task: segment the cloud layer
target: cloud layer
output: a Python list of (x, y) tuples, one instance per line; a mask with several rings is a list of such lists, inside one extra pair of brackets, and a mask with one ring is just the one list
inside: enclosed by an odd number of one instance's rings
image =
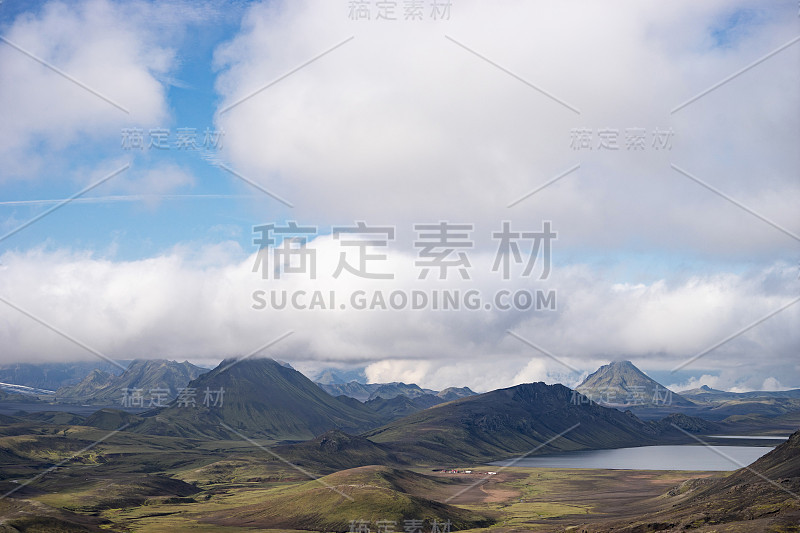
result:
[[(341, 2), (273, 2), (250, 9), (239, 35), (216, 53), (222, 71), (217, 86), (224, 99), (217, 122), (226, 130), (231, 161), (238, 170), (296, 204), (292, 216), (313, 221), (363, 219), (401, 224), (422, 219), (464, 219), (479, 222), (507, 217), (522, 221), (549, 219), (558, 222), (565, 246), (625, 249), (634, 246), (719, 256), (774, 255), (795, 244), (790, 237), (747, 213), (672, 168), (673, 164), (793, 233), (800, 232), (795, 206), (800, 195), (796, 177), (799, 164), (794, 146), (800, 125), (797, 63), (800, 44), (788, 48), (676, 112), (672, 110), (796, 37), (795, 9), (789, 2), (768, 9), (753, 1), (570, 3), (508, 1), (498, 5), (466, 0), (454, 4), (450, 21), (350, 21)], [(506, 206), (577, 164), (581, 168), (513, 208)], [(626, 129), (644, 128), (647, 142), (642, 150), (626, 150)], [(573, 129), (590, 129), (592, 149), (576, 150), (569, 145)], [(617, 130), (618, 151), (600, 149), (599, 130)], [(671, 149), (653, 147), (655, 131), (672, 131)], [(339, 43), (339, 47), (287, 77), (281, 77)], [(244, 98), (278, 80), (255, 96)]]
[[(682, 281), (631, 285), (608, 282), (603, 273), (578, 264), (554, 270), (547, 283), (528, 281), (528, 286), (557, 290), (557, 309), (505, 310), (357, 310), (350, 305), (352, 293), (411, 291), (477, 290), (487, 297), (510, 285), (489, 274), (490, 256), (475, 256), (475, 274), (470, 281), (417, 281), (411, 253), (391, 252), (385, 266), (398, 274), (395, 280), (368, 281), (344, 275), (337, 279), (325, 274), (312, 281), (300, 273), (267, 280), (252, 272), (256, 256), (245, 257), (237, 246), (231, 243), (203, 248), (179, 247), (167, 254), (140, 261), (114, 262), (89, 255), (41, 249), (2, 255), (0, 293), (5, 299), (111, 358), (148, 357), (215, 359), (230, 355), (246, 355), (287, 332), (294, 334), (261, 353), (302, 365), (312, 361), (317, 368), (331, 362), (364, 365), (371, 380), (407, 380), (433, 387), (468, 385), (480, 390), (540, 379), (569, 382), (609, 360), (630, 358), (649, 369), (670, 369), (792, 300), (788, 290), (797, 282), (795, 269), (783, 263), (743, 274), (716, 274), (690, 277)], [(778, 376), (785, 386), (796, 386), (798, 331), (790, 326), (800, 318), (800, 306), (793, 306), (688, 366), (699, 374), (737, 373), (760, 385), (766, 378)], [(58, 360), (93, 357), (85, 351), (5, 304), (1, 305), (0, 339), (5, 360)], [(335, 292), (335, 308), (293, 310), (255, 309), (254, 290), (307, 294), (297, 301), (309, 305), (313, 291), (321, 291), (327, 308), (331, 291)], [(320, 273), (332, 271), (338, 263), (341, 247), (329, 237), (320, 237), (312, 243)], [(554, 358), (507, 334), (507, 329), (539, 347)]]

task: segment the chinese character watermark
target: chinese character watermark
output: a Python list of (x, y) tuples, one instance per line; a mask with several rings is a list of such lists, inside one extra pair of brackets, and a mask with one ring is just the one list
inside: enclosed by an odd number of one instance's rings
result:
[(352, 21), (377, 21), (390, 22), (397, 21), (420, 22), (425, 20), (438, 21), (449, 21), (451, 17), (452, 0), (349, 0), (346, 9), (348, 19)]
[(201, 134), (194, 128), (186, 127), (176, 128), (174, 139), (169, 128), (152, 128), (146, 131), (141, 128), (131, 127), (121, 129), (121, 146), (123, 150), (157, 150), (164, 151), (174, 149), (180, 151), (221, 150), (224, 131), (208, 128)]
[(570, 148), (576, 151), (588, 150), (609, 151), (620, 151), (623, 145), (626, 151), (643, 151), (648, 149), (648, 139), (650, 140), (649, 148), (655, 150), (671, 150), (675, 133), (672, 128), (664, 129), (657, 127), (652, 130), (649, 137), (647, 129), (639, 127), (617, 128), (600, 128), (595, 131), (591, 128), (582, 127), (570, 129)]

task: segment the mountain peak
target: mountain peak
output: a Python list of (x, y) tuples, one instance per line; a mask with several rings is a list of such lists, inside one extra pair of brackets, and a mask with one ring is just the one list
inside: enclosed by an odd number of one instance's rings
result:
[[(331, 396), (299, 372), (272, 359), (254, 358), (225, 359), (214, 369), (189, 383), (187, 388), (199, 392), (190, 405), (174, 402), (163, 410), (148, 414), (147, 419), (136, 431), (143, 433), (178, 436), (205, 436), (229, 438), (233, 435), (225, 426), (249, 436), (271, 438), (277, 440), (307, 440), (335, 428), (356, 433), (377, 425), (378, 415), (363, 405), (343, 402)], [(201, 391), (209, 391), (215, 396), (207, 398)]]
[(601, 404), (612, 405), (663, 407), (674, 405), (689, 406), (693, 404), (649, 377), (629, 360), (611, 362), (602, 366), (588, 377), (575, 389), (589, 398)]

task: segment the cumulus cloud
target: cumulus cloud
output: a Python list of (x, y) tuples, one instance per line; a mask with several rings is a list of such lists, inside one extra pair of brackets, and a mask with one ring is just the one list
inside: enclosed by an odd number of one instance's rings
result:
[[(218, 50), (220, 105), (216, 121), (226, 130), (230, 160), (237, 169), (294, 202), (294, 216), (315, 220), (363, 218), (401, 224), (422, 219), (469, 219), (478, 222), (505, 217), (521, 221), (551, 219), (560, 225), (564, 246), (618, 248), (636, 245), (703, 254), (745, 255), (782, 253), (791, 239), (670, 167), (672, 163), (796, 234), (800, 229), (795, 207), (800, 194), (794, 145), (798, 124), (800, 74), (795, 67), (800, 47), (790, 47), (723, 86), (672, 114), (673, 109), (796, 36), (795, 6), (784, 1), (767, 10), (752, 0), (696, 2), (542, 3), (511, 1), (496, 5), (467, 0), (454, 4), (450, 22), (349, 21), (342, 3), (306, 0), (255, 5), (247, 14), (240, 35)], [(570, 134), (576, 128), (592, 129), (592, 151), (570, 148)], [(626, 150), (625, 137), (628, 128), (647, 129), (646, 150)], [(579, 163), (581, 168), (511, 209), (507, 205)], [(243, 99), (350, 36), (350, 41), (252, 97)], [(618, 130), (619, 151), (598, 150), (598, 133), (604, 129)], [(674, 131), (671, 149), (656, 149), (651, 142), (656, 129)], [(472, 50), (543, 90), (545, 95), (475, 55)], [(580, 109), (579, 115), (558, 101)]]

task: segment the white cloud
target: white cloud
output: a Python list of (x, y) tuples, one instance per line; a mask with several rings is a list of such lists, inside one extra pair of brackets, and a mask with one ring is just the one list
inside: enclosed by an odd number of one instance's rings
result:
[(720, 376), (714, 375), (704, 374), (699, 377), (693, 377), (689, 379), (684, 383), (678, 384), (678, 383), (670, 385), (666, 387), (675, 392), (680, 392), (702, 387), (705, 386), (715, 389), (721, 389), (720, 381), (721, 382)]
[[(234, 242), (208, 247), (180, 245), (167, 254), (143, 260), (114, 262), (91, 254), (37, 249), (22, 253), (6, 252), (1, 258), (0, 295), (112, 358), (155, 357), (206, 359), (245, 354), (290, 330), (295, 333), (263, 354), (308, 365), (308, 361), (364, 364), (371, 381), (412, 381), (435, 389), (464, 384), (481, 391), (528, 381), (560, 381), (573, 386), (580, 376), (505, 333), (514, 331), (580, 371), (592, 371), (608, 359), (631, 358), (648, 370), (669, 369), (789, 301), (788, 288), (796, 280), (793, 268), (783, 264), (741, 275), (698, 276), (680, 283), (661, 282), (623, 290), (580, 265), (554, 271), (546, 286), (558, 290), (558, 309), (525, 312), (414, 310), (360, 311), (338, 308), (354, 290), (418, 291), (479, 289), (485, 298), (501, 288), (519, 289), (523, 284), (503, 282), (477, 273), (488, 270), (489, 258), (476, 257), (476, 274), (471, 281), (421, 282), (404, 270), (414, 261), (410, 255), (392, 252), (386, 269), (398, 272), (396, 281), (365, 281), (343, 276), (337, 281), (328, 276), (338, 263), (340, 246), (329, 237), (320, 237), (311, 243), (317, 254), (319, 277), (314, 282), (301, 275), (263, 281), (252, 270), (255, 256), (246, 257)], [(800, 312), (794, 306), (688, 366), (709, 375), (723, 371), (757, 381), (751, 388), (779, 386), (765, 379), (775, 376), (797, 375), (796, 348), (800, 339), (792, 325)], [(0, 305), (3, 362), (86, 358), (90, 355), (7, 306)], [(307, 291), (306, 305), (313, 290), (320, 290), (325, 298), (334, 290), (337, 307), (324, 310), (254, 310), (253, 290)], [(779, 294), (765, 294), (762, 288), (767, 279)], [(755, 353), (762, 363), (758, 367), (746, 364)], [(720, 386), (704, 375), (698, 382)]]
[[(794, 207), (800, 197), (794, 152), (800, 104), (796, 63), (800, 48), (793, 46), (678, 112), (670, 110), (793, 38), (796, 30), (793, 4), (784, 1), (767, 10), (752, 0), (696, 2), (542, 3), (510, 1), (495, 5), (466, 0), (454, 5), (450, 22), (349, 21), (342, 3), (307, 0), (256, 5), (248, 12), (241, 34), (217, 52), (222, 110), (352, 35), (355, 39), (217, 117), (226, 132), (228, 155), (234, 167), (295, 203), (294, 217), (315, 220), (366, 220), (404, 224), (411, 221), (466, 218), (477, 223), (505, 218), (523, 221), (554, 220), (564, 246), (618, 248), (637, 246), (711, 254), (745, 255), (783, 253), (790, 238), (670, 168), (672, 162), (794, 232), (800, 231)], [(570, 130), (578, 127), (620, 129), (621, 151), (570, 150)], [(446, 34), (580, 110), (580, 116), (449, 41)], [(582, 168), (514, 208), (506, 209), (509, 203), (580, 162)], [(714, 44), (738, 8), (758, 13), (746, 28), (732, 28), (723, 46)], [(625, 128), (646, 128), (648, 149), (635, 153), (624, 149)], [(674, 130), (673, 150), (654, 150), (650, 136), (656, 127)]]
[(145, 125), (149, 127), (164, 126), (168, 116), (166, 86), (160, 80), (174, 68), (176, 59), (171, 44), (181, 38), (187, 25), (209, 12), (206, 7), (179, 3), (115, 2), (104, 0), (88, 0), (66, 3), (58, 1), (48, 2), (37, 11), (19, 15), (2, 34), (7, 40), (79, 82), (83, 87), (48, 68), (6, 43), (0, 43), (0, 112), (4, 123), (0, 135), (0, 157), (4, 167), (0, 179), (45, 177), (52, 180), (55, 164), (61, 158), (70, 159), (78, 149), (84, 156), (99, 147), (118, 146), (122, 128)]

